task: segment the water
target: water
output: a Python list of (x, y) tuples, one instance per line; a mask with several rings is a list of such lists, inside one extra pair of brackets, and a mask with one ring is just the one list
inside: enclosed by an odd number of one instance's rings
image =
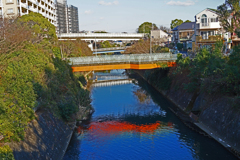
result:
[[(64, 160), (76, 159), (87, 160), (91, 159), (102, 160), (131, 160), (135, 159), (140, 160), (157, 160), (161, 159), (172, 160), (227, 160), (236, 159), (232, 154), (215, 141), (199, 134), (193, 131), (187, 127), (167, 108), (172, 105), (169, 101), (162, 96), (146, 83), (142, 80), (137, 78), (138, 79), (131, 84), (126, 84), (102, 87), (97, 87), (93, 88), (91, 93), (93, 101), (92, 104), (95, 110), (95, 112), (90, 120), (78, 128), (72, 139)], [(121, 77), (126, 78), (122, 70), (116, 70), (109, 73), (95, 73), (95, 77), (97, 74), (105, 80), (108, 76)]]

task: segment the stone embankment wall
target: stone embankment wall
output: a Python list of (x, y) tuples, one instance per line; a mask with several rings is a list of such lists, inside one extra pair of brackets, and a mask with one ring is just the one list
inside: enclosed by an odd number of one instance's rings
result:
[(74, 129), (76, 123), (67, 124), (61, 120), (57, 118), (51, 113), (47, 111), (38, 111), (36, 113), (37, 119), (31, 122), (26, 132), (25, 140), (18, 143), (10, 143), (9, 145), (12, 149), (16, 160), (61, 160), (63, 157), (70, 141), (73, 133)]
[[(151, 85), (161, 93), (189, 115), (193, 115), (193, 113), (197, 113), (197, 115), (194, 115), (194, 118), (197, 119), (196, 125), (206, 132), (211, 134), (210, 136), (218, 141), (230, 150), (234, 152), (239, 157), (240, 149), (240, 111), (238, 103), (231, 100), (231, 98), (222, 96), (215, 96), (202, 93), (198, 94), (194, 93), (189, 93), (182, 89), (177, 87), (172, 84), (169, 90), (163, 91), (154, 86), (148, 82)], [(134, 71), (147, 81), (144, 76), (144, 71)]]

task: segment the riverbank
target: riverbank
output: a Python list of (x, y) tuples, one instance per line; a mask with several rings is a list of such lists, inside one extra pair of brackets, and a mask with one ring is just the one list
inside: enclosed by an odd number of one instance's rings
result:
[(71, 139), (76, 127), (78, 121), (86, 120), (90, 113), (92, 113), (91, 109), (87, 109), (86, 107), (81, 107), (79, 111), (75, 116), (79, 118), (72, 122), (65, 122), (61, 119), (57, 117), (49, 111), (44, 109), (40, 110), (35, 113), (36, 119), (29, 123), (26, 131), (26, 135), (23, 141), (19, 142), (13, 142), (8, 144), (13, 151), (14, 156), (15, 160), (31, 159), (46, 160), (52, 160), (56, 159), (61, 160), (65, 154)]
[[(199, 94), (194, 93), (190, 93), (185, 90), (177, 85), (177, 83), (172, 82), (167, 89), (163, 90), (159, 83), (155, 79), (156, 83), (155, 84), (154, 79), (151, 75), (155, 70), (148, 71), (144, 71), (134, 70), (134, 72), (141, 76), (144, 79), (159, 92), (167, 98), (176, 105), (179, 109), (172, 109), (175, 114), (188, 126), (194, 130), (202, 134), (213, 138), (220, 143), (226, 148), (240, 158), (239, 153), (240, 149), (239, 138), (240, 132), (238, 129), (240, 120), (239, 111), (233, 108), (231, 103), (229, 103), (229, 99), (225, 97), (210, 96), (203, 93)], [(157, 80), (166, 78), (166, 71), (162, 71), (162, 76)], [(156, 75), (156, 69), (155, 72)]]

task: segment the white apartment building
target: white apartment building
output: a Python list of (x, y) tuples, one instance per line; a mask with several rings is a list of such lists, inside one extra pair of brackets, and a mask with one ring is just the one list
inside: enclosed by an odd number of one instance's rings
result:
[(53, 24), (56, 26), (56, 13), (55, 4), (54, 0), (0, 0), (0, 17), (4, 18), (5, 17), (9, 17), (22, 16), (26, 14), (28, 14), (32, 12), (36, 12), (41, 14), (46, 18)]

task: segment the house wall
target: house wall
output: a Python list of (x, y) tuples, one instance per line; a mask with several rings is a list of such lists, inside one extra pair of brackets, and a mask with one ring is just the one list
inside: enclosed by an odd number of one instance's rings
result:
[[(4, 7), (3, 8), (3, 15), (7, 17), (9, 17), (16, 16), (18, 12), (17, 5), (17, 0), (12, 0), (12, 2), (8, 3), (7, 0), (2, 0), (2, 3)], [(9, 9), (13, 9), (13, 14), (8, 14), (7, 11)]]
[(154, 39), (161, 39), (165, 38), (167, 42), (168, 41), (171, 41), (171, 36), (169, 36), (169, 34), (161, 30), (153, 30), (152, 32), (151, 30), (151, 35), (153, 38)]
[[(212, 11), (208, 9), (205, 9), (205, 10), (196, 15), (196, 21), (195, 19), (196, 24), (199, 24), (199, 29), (219, 29), (221, 28), (220, 23), (221, 22), (211, 22), (211, 18), (217, 18), (218, 16), (217, 14)], [(203, 26), (201, 22), (202, 16), (203, 14), (207, 15), (207, 23), (210, 25), (206, 26)]]

